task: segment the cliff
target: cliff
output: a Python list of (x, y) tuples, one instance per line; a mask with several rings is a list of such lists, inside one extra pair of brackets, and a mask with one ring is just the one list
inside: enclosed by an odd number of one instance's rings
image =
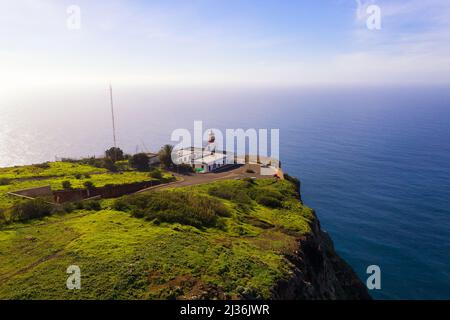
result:
[[(286, 180), (272, 179), (256, 179), (225, 180), (168, 190), (152, 191), (120, 198), (99, 200), (96, 206), (65, 205), (65, 211), (26, 223), (13, 223), (0, 227), (0, 299), (222, 299), (370, 299), (367, 291), (350, 267), (335, 253), (331, 239), (321, 229), (315, 212), (303, 204), (300, 197), (300, 182), (286, 175)], [(82, 290), (71, 291), (66, 288), (67, 275), (66, 268), (71, 265), (80, 266), (82, 274)], [(48, 186), (54, 177), (38, 182)]]
[(287, 256), (288, 260), (291, 261), (294, 267), (289, 277), (278, 282), (273, 289), (272, 294), (272, 299), (285, 300), (291, 300), (295, 299), (304, 300), (368, 300), (372, 299), (368, 292), (367, 288), (361, 281), (351, 267), (336, 253), (332, 240), (328, 234), (321, 229), (319, 220), (315, 217), (311, 224), (311, 232), (302, 236), (298, 241), (298, 247), (293, 253)]

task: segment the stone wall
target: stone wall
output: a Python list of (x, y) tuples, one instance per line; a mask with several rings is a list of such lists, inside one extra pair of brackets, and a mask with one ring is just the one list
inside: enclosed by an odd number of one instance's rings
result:
[(103, 198), (114, 198), (122, 196), (122, 195), (131, 194), (143, 189), (162, 184), (158, 181), (147, 181), (145, 182), (141, 182), (121, 185), (107, 186), (92, 189), (92, 190), (79, 189), (67, 190), (63, 190), (53, 191), (54, 201), (57, 203), (63, 203), (76, 201), (80, 201), (85, 199), (94, 197), (99, 196)]
[(15, 195), (32, 198), (49, 196), (52, 195), (52, 191), (50, 186), (42, 186), (44, 187), (39, 187), (35, 188), (27, 189), (11, 192), (10, 194)]

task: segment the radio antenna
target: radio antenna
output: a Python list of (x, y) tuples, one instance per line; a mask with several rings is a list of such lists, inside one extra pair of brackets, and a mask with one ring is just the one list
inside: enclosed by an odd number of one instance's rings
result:
[(111, 112), (112, 120), (113, 138), (114, 145), (115, 149), (117, 147), (116, 136), (115, 119), (114, 113), (114, 109), (113, 96), (112, 86), (110, 83), (110, 96)]

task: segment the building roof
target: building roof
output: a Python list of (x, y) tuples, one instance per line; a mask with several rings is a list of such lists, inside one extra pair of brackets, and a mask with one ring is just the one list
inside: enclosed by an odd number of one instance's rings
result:
[(205, 156), (201, 159), (203, 163), (209, 165), (207, 164), (212, 164), (216, 162), (224, 159), (225, 157), (226, 159), (226, 154), (220, 153), (216, 153), (212, 154)]
[(176, 151), (178, 158), (182, 158), (188, 156), (190, 161), (197, 163), (207, 164), (212, 164), (218, 161), (222, 160), (227, 157), (229, 153), (221, 151), (217, 151), (211, 155), (211, 152), (203, 148), (190, 147), (182, 149)]
[(152, 157), (159, 156), (158, 153), (148, 152), (144, 153), (149, 157)]

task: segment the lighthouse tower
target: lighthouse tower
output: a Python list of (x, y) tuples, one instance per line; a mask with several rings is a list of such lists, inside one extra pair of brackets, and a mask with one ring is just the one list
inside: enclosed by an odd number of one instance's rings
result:
[(215, 136), (213, 131), (212, 130), (209, 132), (208, 139), (208, 144), (206, 150), (210, 152), (212, 154), (214, 154), (216, 150), (215, 140), (216, 140)]

